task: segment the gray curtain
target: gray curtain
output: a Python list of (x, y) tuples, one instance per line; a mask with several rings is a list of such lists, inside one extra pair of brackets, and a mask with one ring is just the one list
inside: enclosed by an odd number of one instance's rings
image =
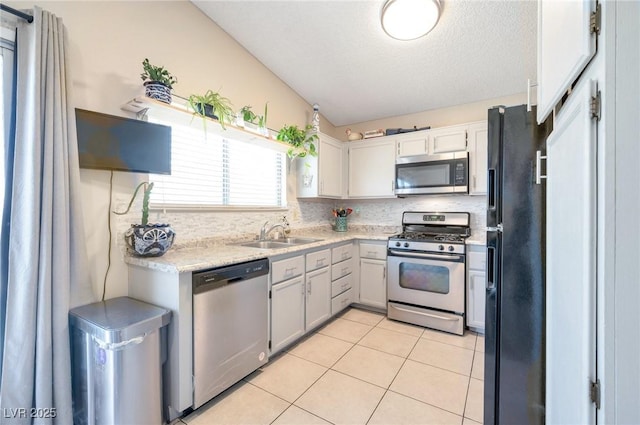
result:
[[(16, 41), (16, 98), (13, 146), (11, 188), (9, 233), (7, 258), (2, 258), (8, 266), (7, 280), (2, 282), (6, 287), (5, 331), (0, 384), (0, 412), (5, 412), (1, 423), (50, 423), (67, 425), (72, 423), (71, 376), (68, 312), (72, 307), (94, 301), (89, 279), (80, 205), (79, 173), (74, 110), (69, 98), (71, 83), (67, 63), (66, 32), (61, 20), (39, 8), (33, 8), (34, 21), (30, 24), (19, 20)], [(7, 412), (17, 408), (56, 408), (56, 418), (11, 418)]]

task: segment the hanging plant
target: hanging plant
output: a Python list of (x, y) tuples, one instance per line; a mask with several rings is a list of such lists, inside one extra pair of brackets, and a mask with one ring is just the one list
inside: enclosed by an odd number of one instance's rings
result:
[(318, 139), (318, 135), (309, 131), (313, 129), (311, 125), (306, 125), (304, 129), (300, 129), (295, 125), (287, 126), (286, 124), (279, 132), (277, 136), (277, 140), (286, 142), (292, 146), (287, 152), (287, 154), (290, 159), (299, 158), (303, 158), (308, 155), (313, 156), (317, 156), (317, 151), (314, 142)]

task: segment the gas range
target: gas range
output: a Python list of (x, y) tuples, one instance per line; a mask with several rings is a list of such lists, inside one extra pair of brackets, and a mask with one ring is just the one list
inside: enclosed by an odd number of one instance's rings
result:
[(388, 248), (397, 251), (410, 251), (459, 254), (465, 254), (465, 239), (470, 236), (469, 213), (442, 213), (420, 212), (404, 212), (402, 222), (403, 233), (389, 237)]
[(387, 256), (388, 275), (387, 280), (388, 309), (387, 316), (392, 319), (462, 335), (464, 331), (466, 272), (465, 238), (470, 236), (470, 213), (404, 212), (402, 220), (402, 233), (389, 238)]

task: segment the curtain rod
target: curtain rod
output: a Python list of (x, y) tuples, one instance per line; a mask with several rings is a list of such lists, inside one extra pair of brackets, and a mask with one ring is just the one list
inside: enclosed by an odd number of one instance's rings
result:
[(32, 16), (22, 12), (0, 3), (0, 10), (8, 12), (21, 18), (25, 20), (29, 23), (32, 23), (34, 18)]

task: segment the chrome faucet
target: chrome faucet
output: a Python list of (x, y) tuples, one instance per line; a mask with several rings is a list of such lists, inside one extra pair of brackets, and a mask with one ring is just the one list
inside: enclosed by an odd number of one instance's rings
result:
[(268, 236), (274, 229), (278, 228), (278, 227), (282, 229), (284, 235), (284, 230), (285, 230), (284, 226), (281, 224), (275, 224), (270, 227), (267, 230), (267, 226), (269, 223), (269, 221), (266, 221), (262, 226), (260, 230), (259, 240), (266, 240)]

